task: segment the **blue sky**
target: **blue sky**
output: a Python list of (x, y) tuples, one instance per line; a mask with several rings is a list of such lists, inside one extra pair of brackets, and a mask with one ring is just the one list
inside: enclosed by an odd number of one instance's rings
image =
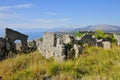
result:
[(83, 27), (89, 25), (105, 24), (116, 25), (120, 25), (120, 0), (0, 0), (0, 28), (10, 27), (13, 28), (44, 28), (69, 27)]

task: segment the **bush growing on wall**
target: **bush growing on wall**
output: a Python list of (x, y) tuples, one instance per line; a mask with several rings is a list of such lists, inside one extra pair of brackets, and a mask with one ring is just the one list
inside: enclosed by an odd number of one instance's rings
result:
[(75, 34), (76, 37), (80, 37), (83, 36), (83, 33), (77, 32)]
[(100, 30), (96, 30), (95, 34), (94, 34), (97, 39), (102, 39), (106, 37), (107, 36), (104, 32)]
[(111, 42), (114, 43), (116, 43), (116, 40), (113, 35), (114, 34), (110, 35), (109, 35), (100, 30), (96, 30), (95, 34), (93, 35), (98, 39), (106, 39)]

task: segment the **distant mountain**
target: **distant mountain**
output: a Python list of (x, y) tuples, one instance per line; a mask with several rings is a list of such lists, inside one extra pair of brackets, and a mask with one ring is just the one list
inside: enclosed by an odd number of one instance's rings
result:
[[(12, 29), (28, 35), (29, 36), (29, 40), (36, 39), (34, 38), (39, 38), (43, 36), (44, 32), (56, 32), (60, 35), (65, 34), (69, 34), (73, 35), (76, 31), (89, 31), (102, 30), (108, 32), (120, 32), (120, 26), (116, 26), (103, 24), (98, 24), (100, 25), (90, 25), (85, 27), (75, 28), (69, 27), (65, 27), (51, 28), (46, 29), (48, 28), (44, 29), (46, 28), (23, 28), (25, 29), (21, 28), (14, 28)], [(5, 33), (5, 29), (0, 29), (0, 36), (4, 37)]]
[(101, 24), (97, 25), (90, 25), (86, 27), (78, 28), (77, 28), (72, 31), (80, 31), (78, 30), (83, 31), (89, 31), (102, 30), (106, 32), (120, 32), (120, 26), (116, 26), (104, 24)]

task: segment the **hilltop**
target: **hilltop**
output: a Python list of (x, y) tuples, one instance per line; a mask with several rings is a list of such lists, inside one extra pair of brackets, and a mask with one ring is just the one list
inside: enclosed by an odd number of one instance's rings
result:
[(120, 32), (120, 26), (117, 26), (105, 24), (99, 24), (97, 25), (91, 25), (84, 27), (75, 29), (72, 31), (79, 31), (77, 30), (86, 31), (92, 31), (101, 30), (107, 32)]
[(98, 79), (104, 80), (102, 79), (107, 80), (111, 79), (112, 80), (116, 80), (120, 79), (120, 48), (118, 47), (113, 46), (113, 48), (111, 49), (106, 49), (95, 47), (86, 47), (82, 53), (80, 57), (73, 60), (69, 60), (64, 62), (59, 63), (54, 61), (52, 58), (48, 60), (46, 59), (37, 52), (39, 51), (32, 52), (28, 54), (23, 54), (19, 53), (18, 55), (9, 58), (0, 62), (0, 77), (4, 80), (42, 80), (49, 78), (51, 80), (78, 80), (82, 79), (87, 80), (91, 79), (92, 80), (100, 80)]

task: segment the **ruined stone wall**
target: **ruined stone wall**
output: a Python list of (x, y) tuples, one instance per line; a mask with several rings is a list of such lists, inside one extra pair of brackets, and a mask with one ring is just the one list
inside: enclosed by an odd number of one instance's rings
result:
[[(56, 45), (56, 34), (52, 32), (45, 32), (43, 38), (43, 44), (44, 46), (49, 47), (55, 47)], [(47, 45), (48, 46), (46, 46), (46, 45)]]
[(55, 60), (61, 62), (59, 61), (64, 61), (66, 59), (70, 57), (71, 58), (77, 57), (82, 53), (83, 47), (80, 47), (82, 46), (78, 43), (80, 42), (84, 44), (86, 43), (90, 46), (97, 46), (105, 48), (110, 48), (111, 45), (110, 42), (107, 41), (97, 40), (95, 37), (88, 33), (83, 36), (82, 36), (80, 40), (75, 40), (77, 39), (69, 35), (67, 35), (65, 34), (61, 36), (57, 36), (56, 33), (49, 32), (45, 32), (43, 37), (43, 41), (39, 40), (36, 40), (38, 48), (38, 49), (42, 55), (46, 57), (47, 59), (51, 57), (53, 57)]
[(5, 46), (5, 39), (1, 37), (0, 38), (0, 57), (3, 53), (3, 49)]
[(120, 46), (120, 35), (119, 34), (115, 34), (115, 32), (113, 35), (114, 37), (117, 41), (117, 45)]
[(71, 36), (67, 34), (63, 35), (63, 43), (65, 44), (72, 43), (73, 45), (74, 42), (74, 38)]
[(103, 44), (103, 48), (106, 49), (111, 49), (111, 43), (108, 41), (103, 41), (102, 44)]
[(104, 48), (105, 49), (111, 49), (111, 45), (113, 45), (108, 41), (99, 41), (98, 43), (97, 41), (97, 46), (100, 47)]
[(95, 46), (96, 44), (96, 38), (94, 37), (90, 34), (87, 34), (83, 36), (79, 42), (82, 44), (87, 44), (89, 46)]
[(57, 38), (56, 35), (56, 33), (49, 32), (45, 32), (43, 37), (43, 41), (37, 40), (37, 43), (38, 49), (42, 55), (46, 57), (47, 58), (53, 57), (55, 60), (59, 61), (63, 61), (65, 58), (65, 54), (64, 56), (65, 52), (65, 49), (63, 45), (62, 46), (62, 42), (61, 38)]
[(12, 49), (15, 49), (16, 47), (16, 45), (14, 41), (17, 40), (21, 40), (22, 45), (22, 49), (25, 50), (27, 46), (27, 40), (28, 36), (19, 32), (13, 30), (8, 28), (7, 27), (5, 33), (5, 37), (9, 42), (10, 44)]

